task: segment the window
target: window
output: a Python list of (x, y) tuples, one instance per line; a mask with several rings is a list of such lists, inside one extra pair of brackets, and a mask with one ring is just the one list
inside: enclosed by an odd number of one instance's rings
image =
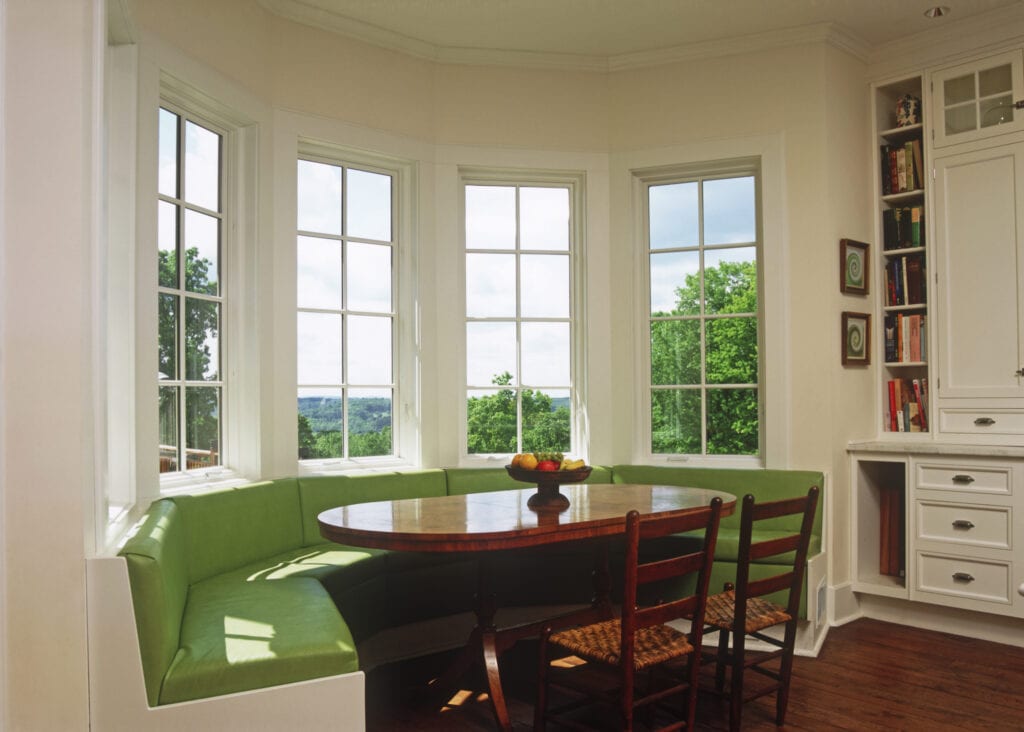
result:
[(761, 455), (762, 400), (759, 334), (763, 317), (760, 299), (761, 259), (758, 166), (751, 164), (716, 170), (657, 177), (642, 182), (648, 278), (650, 453), (670, 455)]
[(297, 356), (299, 460), (347, 459), (396, 455), (392, 407), (396, 403), (395, 356), (395, 292), (396, 238), (395, 172), (313, 158), (298, 160), (297, 191)]
[(224, 154), (223, 135), (209, 124), (184, 113), (164, 107), (159, 108), (158, 147), (158, 309), (159, 471), (163, 473), (221, 466), (222, 422), (224, 386), (222, 363), (224, 295)]
[(574, 382), (573, 315), (574, 199), (580, 186), (574, 182), (515, 182), (464, 178), (466, 398), (465, 451), (470, 455), (549, 450), (568, 452), (573, 448), (573, 406)]

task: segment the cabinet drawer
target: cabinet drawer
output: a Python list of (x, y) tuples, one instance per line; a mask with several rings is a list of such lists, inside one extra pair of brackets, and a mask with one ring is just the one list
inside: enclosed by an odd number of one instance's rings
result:
[(988, 602), (1011, 603), (1010, 587), (1011, 567), (1009, 563), (963, 558), (919, 552), (917, 556), (917, 589), (921, 591)]
[(974, 435), (1024, 435), (1024, 411), (1016, 410), (989, 410), (939, 409), (939, 428), (941, 432), (946, 433)]
[(916, 485), (918, 489), (945, 490), (1009, 495), (1012, 491), (1012, 468), (1008, 466), (973, 465), (969, 464), (953, 465), (921, 462), (917, 464)]
[(1001, 549), (1011, 549), (1011, 512), (1009, 507), (967, 505), (918, 500), (917, 505), (917, 535), (919, 539)]

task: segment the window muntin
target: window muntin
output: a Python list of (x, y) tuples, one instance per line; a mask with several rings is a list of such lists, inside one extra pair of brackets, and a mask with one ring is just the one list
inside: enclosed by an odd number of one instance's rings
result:
[(223, 365), (224, 261), (224, 136), (209, 124), (180, 111), (160, 107), (158, 127), (158, 279), (157, 283), (158, 321), (159, 471), (164, 473), (213, 467), (222, 464)]
[(723, 455), (760, 455), (762, 439), (759, 341), (762, 312), (758, 283), (761, 277), (758, 172), (753, 170), (725, 175), (690, 175), (645, 183), (645, 213), (647, 239), (649, 326), (650, 450), (652, 454)]
[(298, 435), (300, 460), (333, 460), (396, 455), (393, 408), (396, 402), (395, 359), (395, 268), (396, 264), (394, 172), (309, 157), (297, 161), (297, 333)]
[(571, 451), (573, 443), (573, 264), (573, 186), (569, 184), (472, 180), (464, 181), (466, 397), (466, 453), (472, 455), (547, 450)]

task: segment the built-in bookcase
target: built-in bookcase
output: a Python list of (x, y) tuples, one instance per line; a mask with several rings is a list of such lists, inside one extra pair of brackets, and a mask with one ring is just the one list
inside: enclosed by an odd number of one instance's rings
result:
[[(881, 317), (874, 330), (881, 368), (882, 431), (894, 433), (925, 433), (930, 430), (928, 344), (930, 332), (927, 278), (928, 269), (925, 194), (928, 178), (924, 142), (922, 76), (912, 77), (874, 86), (875, 149), (877, 192), (877, 264), (876, 291)], [(910, 121), (898, 119), (897, 106), (906, 95), (917, 100), (916, 117)]]

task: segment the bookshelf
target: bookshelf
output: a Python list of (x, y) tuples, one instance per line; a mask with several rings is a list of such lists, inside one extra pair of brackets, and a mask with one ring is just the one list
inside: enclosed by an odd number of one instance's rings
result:
[[(880, 392), (883, 432), (897, 434), (926, 433), (930, 431), (928, 341), (930, 331), (927, 278), (928, 267), (925, 207), (927, 181), (924, 138), (923, 78), (919, 75), (873, 86), (875, 159), (878, 203), (877, 211), (878, 275), (875, 279), (882, 317), (876, 330), (882, 373)], [(897, 110), (900, 100), (909, 96), (918, 101), (915, 115), (899, 120)]]
[(901, 458), (890, 458), (874, 455), (859, 455), (853, 460), (854, 512), (855, 539), (854, 544), (854, 591), (906, 599), (909, 595), (906, 581), (907, 571), (907, 528), (908, 462)]

